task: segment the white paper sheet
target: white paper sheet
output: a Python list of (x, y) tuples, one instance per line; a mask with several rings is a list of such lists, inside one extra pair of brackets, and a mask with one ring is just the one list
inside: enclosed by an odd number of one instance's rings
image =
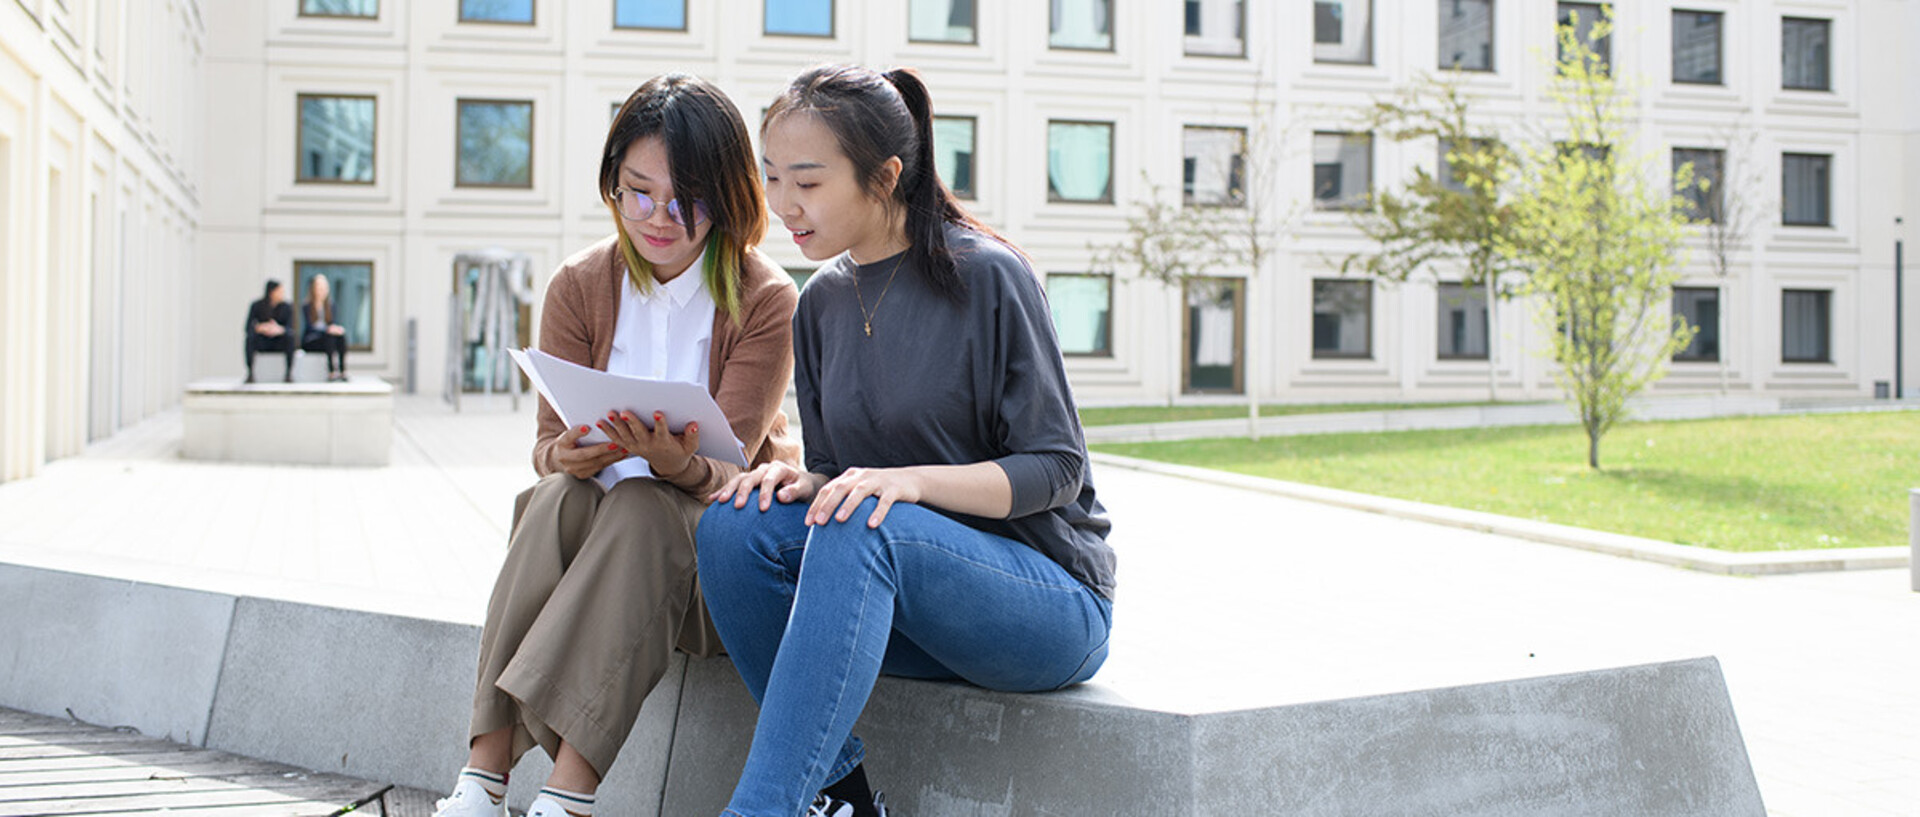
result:
[(569, 426), (587, 426), (591, 430), (581, 440), (589, 444), (609, 442), (607, 437), (596, 425), (611, 412), (631, 412), (650, 427), (654, 412), (663, 414), (669, 430), (680, 434), (689, 422), (697, 422), (701, 427), (699, 454), (746, 468), (745, 448), (733, 435), (728, 420), (704, 387), (691, 383), (614, 374), (574, 364), (535, 349), (510, 350), (510, 355)]

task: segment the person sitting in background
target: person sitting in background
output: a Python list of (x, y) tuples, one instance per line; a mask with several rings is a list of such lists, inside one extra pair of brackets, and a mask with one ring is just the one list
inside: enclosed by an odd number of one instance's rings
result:
[(283, 352), (286, 362), (283, 380), (291, 383), (294, 346), (288, 333), (293, 321), (293, 311), (288, 299), (286, 288), (276, 280), (267, 280), (262, 298), (251, 303), (246, 325), (245, 361), (246, 365), (245, 383), (255, 383), (254, 362), (256, 351)]
[(310, 280), (309, 295), (304, 310), (304, 326), (301, 347), (304, 351), (326, 353), (329, 382), (347, 380), (345, 359), (348, 346), (344, 327), (334, 321), (334, 311), (328, 279), (323, 275), (316, 275)]

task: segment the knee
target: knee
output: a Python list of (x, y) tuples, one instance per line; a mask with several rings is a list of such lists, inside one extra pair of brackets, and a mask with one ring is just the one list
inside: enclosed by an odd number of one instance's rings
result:
[(710, 563), (715, 564), (746, 550), (758, 516), (762, 515), (757, 506), (757, 497), (750, 495), (747, 508), (735, 508), (731, 502), (712, 503), (706, 508), (697, 524), (695, 539), (699, 562), (703, 572)]

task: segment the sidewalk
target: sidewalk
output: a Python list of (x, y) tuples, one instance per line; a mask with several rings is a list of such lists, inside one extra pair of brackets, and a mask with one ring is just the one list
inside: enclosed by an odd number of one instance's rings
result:
[[(1710, 575), (1139, 471), (1096, 466), (1096, 483), (1116, 522), (1113, 542), (1122, 557), (1113, 651), (1100, 683), (1139, 704), (1177, 711), (1220, 711), (1709, 655), (1720, 659), (1762, 793), (1772, 815), (1907, 815), (1920, 797), (1920, 691), (1920, 595), (1908, 592), (1906, 570), (1880, 570), (1744, 579)], [(471, 399), (457, 416), (431, 398), (401, 398), (392, 465), (369, 469), (220, 465), (177, 460), (179, 416), (165, 415), (20, 482), (0, 484), (0, 561), (463, 623), (478, 623), (501, 557), (512, 496), (531, 482), (532, 412)]]

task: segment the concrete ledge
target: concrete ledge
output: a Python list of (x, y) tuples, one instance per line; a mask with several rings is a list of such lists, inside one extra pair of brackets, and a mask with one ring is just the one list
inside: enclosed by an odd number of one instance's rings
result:
[(1234, 473), (1095, 452), (1089, 456), (1096, 463), (1405, 518), (1713, 573), (1750, 576), (1847, 570), (1889, 569), (1909, 566), (1913, 550), (1904, 546), (1772, 552), (1727, 552), (1595, 530)]
[[(920, 815), (1035, 814), (1689, 814), (1758, 816), (1765, 814), (1717, 661), (1709, 657), (1640, 666), (1222, 712), (1171, 712), (1137, 706), (1095, 683), (1049, 694), (1012, 695), (962, 685), (882, 678), (858, 727), (870, 746), (870, 768), (900, 813)], [(438, 790), (460, 766), (478, 633), (474, 626), (171, 588), (1, 565), (0, 588), (46, 612), (0, 630), (0, 655), (9, 658), (0, 704), (55, 715), (84, 695), (104, 699), (101, 711), (126, 710), (124, 721), (149, 732), (201, 712), (204, 745), (260, 758)], [(726, 659), (681, 662), (644, 706), (641, 720), (601, 792), (624, 813), (711, 814), (719, 811), (740, 774), (756, 711)], [(536, 753), (516, 771), (515, 803), (523, 805), (548, 768)], [(168, 660), (176, 648), (194, 660)]]
[(188, 459), (328, 465), (385, 465), (389, 462), (393, 433), (393, 388), (377, 378), (358, 377), (342, 383), (243, 383), (230, 379), (196, 381), (188, 387), (182, 401), (182, 456)]

